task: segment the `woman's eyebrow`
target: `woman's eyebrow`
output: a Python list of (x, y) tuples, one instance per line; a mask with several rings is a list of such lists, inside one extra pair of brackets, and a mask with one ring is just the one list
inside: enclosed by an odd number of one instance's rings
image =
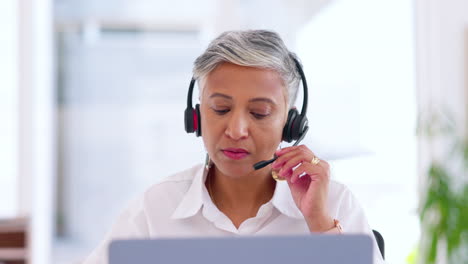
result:
[(227, 99), (232, 100), (232, 97), (221, 93), (214, 93), (208, 98), (221, 97)]
[[(262, 97), (256, 97), (258, 98), (253, 98), (249, 100), (249, 103), (254, 102), (265, 102), (274, 105), (276, 105), (276, 103), (272, 100), (268, 98)], [(230, 100), (232, 100), (232, 97), (221, 93), (214, 93), (208, 98), (221, 97)]]
[(276, 103), (272, 100), (268, 98), (260, 97), (258, 98), (254, 98), (249, 100), (249, 102), (264, 102), (274, 105), (276, 105)]

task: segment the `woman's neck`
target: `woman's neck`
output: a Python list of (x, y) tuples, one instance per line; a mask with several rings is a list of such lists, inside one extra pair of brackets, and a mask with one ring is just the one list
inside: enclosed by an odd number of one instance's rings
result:
[(239, 177), (234, 177), (225, 175), (215, 167), (210, 169), (206, 183), (207, 188), (213, 201), (220, 211), (224, 213), (235, 222), (233, 218), (240, 222), (239, 224), (248, 218), (255, 216), (260, 206), (267, 202), (272, 198), (276, 184), (269, 172), (265, 172), (261, 173), (255, 170), (252, 174)]

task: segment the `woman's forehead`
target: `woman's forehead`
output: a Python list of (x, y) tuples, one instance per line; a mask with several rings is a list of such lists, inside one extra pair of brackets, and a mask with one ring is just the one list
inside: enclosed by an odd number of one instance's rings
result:
[(283, 81), (279, 74), (273, 70), (250, 67), (239, 66), (231, 63), (223, 63), (208, 74), (204, 82), (204, 96), (210, 98), (216, 97), (230, 100), (243, 99), (251, 101), (266, 101), (263, 99), (268, 99), (278, 104), (284, 101), (285, 97), (285, 89)]

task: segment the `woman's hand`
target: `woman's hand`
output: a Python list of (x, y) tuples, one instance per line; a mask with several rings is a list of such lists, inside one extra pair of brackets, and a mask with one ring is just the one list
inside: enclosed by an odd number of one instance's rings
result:
[(292, 146), (276, 151), (277, 159), (272, 165), (273, 170), (277, 172), (279, 176), (286, 179), (290, 188), (294, 200), (297, 206), (303, 214), (311, 232), (324, 232), (334, 227), (334, 221), (329, 215), (327, 209), (328, 188), (330, 175), (329, 164), (325, 161), (321, 160), (316, 165), (311, 162), (316, 155), (304, 145), (299, 146)]

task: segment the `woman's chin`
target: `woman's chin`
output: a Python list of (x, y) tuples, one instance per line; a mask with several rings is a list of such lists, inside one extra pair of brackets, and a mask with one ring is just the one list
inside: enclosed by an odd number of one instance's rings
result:
[(217, 162), (215, 162), (216, 167), (224, 174), (229, 175), (236, 177), (242, 176), (253, 172), (254, 171), (253, 164), (251, 161), (235, 161), (235, 162), (228, 160), (221, 160)]

